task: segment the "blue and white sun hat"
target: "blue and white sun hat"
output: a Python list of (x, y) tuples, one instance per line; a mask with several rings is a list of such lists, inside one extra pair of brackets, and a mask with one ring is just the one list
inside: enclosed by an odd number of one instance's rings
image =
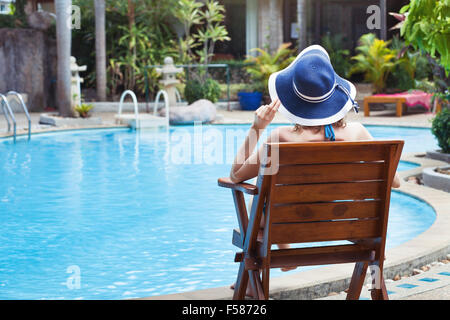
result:
[(356, 89), (352, 83), (342, 78), (334, 71), (327, 51), (322, 47), (318, 45), (313, 45), (304, 49), (289, 66), (282, 70), (271, 75), (268, 84), (270, 96), (272, 100), (279, 99), (281, 104), (278, 110), (287, 118), (294, 123), (306, 126), (318, 126), (331, 124), (343, 118), (352, 108), (357, 112), (359, 108), (355, 101)]

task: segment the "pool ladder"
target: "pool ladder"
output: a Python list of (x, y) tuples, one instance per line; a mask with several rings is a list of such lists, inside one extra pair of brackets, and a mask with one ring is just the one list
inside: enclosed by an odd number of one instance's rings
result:
[[(13, 138), (14, 144), (16, 141), (16, 129), (17, 125), (15, 116), (13, 111), (9, 104), (8, 100), (6, 96), (0, 93), (1, 105), (3, 113), (8, 125), (8, 132), (12, 131), (11, 130), (11, 122), (13, 125)], [(6, 95), (12, 95), (16, 96), (20, 103), (28, 120), (28, 141), (31, 137), (31, 119), (26, 105), (23, 100), (22, 95), (14, 91), (9, 91)]]
[[(157, 94), (154, 106), (153, 115), (145, 114), (139, 115), (139, 109), (136, 94), (131, 90), (126, 90), (121, 94), (118, 110), (116, 117), (117, 120), (121, 119), (122, 115), (123, 104), (126, 96), (130, 95), (132, 99), (134, 107), (134, 125), (130, 125), (136, 129), (155, 127), (164, 126), (169, 127), (169, 110), (168, 95), (165, 90), (160, 90)], [(163, 96), (165, 104), (165, 117), (161, 117), (157, 115), (157, 109), (161, 96)], [(177, 99), (181, 101), (180, 95), (178, 91), (176, 91)]]

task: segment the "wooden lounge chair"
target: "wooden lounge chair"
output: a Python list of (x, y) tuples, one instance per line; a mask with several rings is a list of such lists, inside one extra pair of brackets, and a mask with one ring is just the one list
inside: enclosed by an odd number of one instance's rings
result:
[[(268, 165), (261, 165), (256, 185), (245, 183), (232, 183), (229, 178), (220, 178), (218, 182), (219, 186), (231, 189), (239, 223), (239, 230), (233, 230), (233, 244), (243, 250), (235, 255), (235, 261), (240, 263), (233, 299), (244, 299), (249, 282), (254, 296), (259, 299), (269, 299), (269, 278), (270, 268), (343, 263), (356, 262), (348, 293), (346, 299), (359, 299), (368, 266), (377, 267), (381, 276), (379, 286), (371, 291), (372, 299), (388, 299), (382, 274), (384, 260), (391, 187), (403, 146), (403, 141), (361, 141), (356, 142), (278, 143), (265, 144), (265, 157), (261, 162)], [(348, 240), (350, 244), (281, 249), (271, 249), (272, 244), (286, 244), (330, 241)], [(243, 193), (254, 195), (250, 214), (248, 218)], [(276, 174), (264, 174), (275, 167), (279, 163)]]

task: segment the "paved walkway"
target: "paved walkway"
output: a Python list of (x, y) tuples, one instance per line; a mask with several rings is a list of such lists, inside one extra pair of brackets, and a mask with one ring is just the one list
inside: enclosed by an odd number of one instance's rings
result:
[[(400, 117), (395, 117), (395, 110), (388, 110), (384, 111), (372, 111), (370, 117), (364, 117), (362, 111), (357, 114), (353, 112), (349, 112), (347, 116), (347, 121), (358, 121), (364, 124), (406, 126), (432, 127), (430, 120), (435, 116), (430, 113), (420, 113), (410, 114)], [(230, 124), (235, 123), (250, 123), (254, 117), (254, 112), (250, 111), (227, 111), (219, 108), (216, 123)], [(31, 113), (32, 127), (32, 132), (36, 132), (49, 131), (74, 128), (81, 128), (79, 127), (66, 127), (56, 128), (46, 125), (39, 124), (40, 113)], [(102, 118), (102, 126), (107, 127), (116, 126), (114, 116), (116, 112), (107, 112), (95, 113), (94, 111), (93, 116)], [(17, 134), (27, 134), (28, 123), (24, 113), (16, 113), (17, 127)], [(7, 132), (7, 123), (0, 115), (0, 137), (10, 135)], [(276, 123), (289, 123), (281, 114), (277, 114), (273, 122)]]
[[(419, 269), (421, 273), (419, 274), (408, 277), (403, 277), (399, 280), (387, 279), (385, 281), (389, 299), (394, 300), (450, 300), (450, 261), (446, 260), (447, 263), (440, 262), (436, 262), (431, 265), (429, 270), (425, 272)], [(370, 276), (366, 276), (366, 284), (363, 288), (361, 295), (360, 300), (370, 300), (370, 291), (368, 290), (371, 286), (370, 281)], [(346, 296), (345, 292), (339, 293), (332, 293), (327, 297), (321, 298), (317, 300), (345, 300)]]

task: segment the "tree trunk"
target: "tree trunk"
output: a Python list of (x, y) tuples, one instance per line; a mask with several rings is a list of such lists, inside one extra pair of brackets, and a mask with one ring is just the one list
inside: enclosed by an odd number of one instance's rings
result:
[(74, 111), (71, 105), (71, 74), (70, 67), (71, 45), (71, 25), (70, 8), (73, 2), (70, 0), (55, 0), (56, 24), (57, 54), (57, 102), (60, 115), (64, 117), (74, 117)]
[(101, 101), (106, 101), (106, 56), (105, 19), (105, 0), (95, 0), (95, 35), (96, 57), (96, 81), (97, 99)]
[(307, 0), (297, 0), (297, 25), (299, 38), (298, 36), (298, 46), (299, 50), (300, 50), (304, 49), (307, 45), (307, 19), (306, 4)]
[[(135, 82), (135, 72), (134, 67), (136, 63), (136, 41), (134, 33), (133, 28), (135, 24), (135, 5), (133, 0), (128, 0), (128, 10), (127, 14), (129, 27), (130, 39), (129, 48), (132, 53), (132, 58), (131, 65), (127, 66), (128, 72), (128, 79), (126, 89), (134, 90)], [(132, 42), (134, 44), (132, 47)]]

